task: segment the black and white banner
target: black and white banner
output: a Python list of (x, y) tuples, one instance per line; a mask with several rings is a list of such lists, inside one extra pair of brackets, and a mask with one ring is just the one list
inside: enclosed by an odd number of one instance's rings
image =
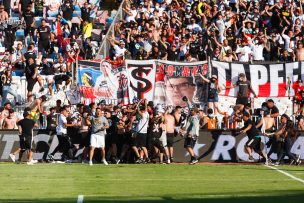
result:
[[(218, 75), (218, 82), (222, 85), (229, 86), (236, 83), (238, 79), (238, 75), (241, 73), (245, 73), (248, 80), (250, 80), (252, 85), (253, 89), (259, 97), (286, 97), (293, 96), (294, 92), (292, 88), (287, 87), (288, 82), (293, 83), (299, 79), (304, 79), (304, 66), (303, 62), (282, 63), (274, 64), (249, 64), (231, 63), (215, 61), (212, 61), (212, 74)], [(236, 96), (237, 89), (227, 89), (222, 91), (220, 95), (229, 96)]]
[[(248, 161), (248, 156), (244, 150), (244, 145), (248, 139), (247, 136), (237, 135), (232, 131), (200, 131), (200, 135), (195, 146), (194, 151), (199, 157), (201, 162), (227, 162)], [(38, 131), (35, 131), (34, 142), (36, 146), (36, 153), (34, 153), (34, 159), (46, 159), (47, 155), (53, 151), (58, 144), (57, 137), (49, 134), (47, 131), (42, 130)], [(0, 161), (10, 161), (9, 154), (15, 151), (19, 146), (19, 139), (17, 131), (0, 131)], [(176, 137), (174, 147), (174, 158), (176, 162), (186, 162), (190, 160), (190, 157), (184, 148), (184, 140), (179, 137)], [(304, 157), (304, 136), (299, 136), (293, 144), (291, 151), (293, 153), (298, 154)], [(262, 142), (265, 143), (269, 140), (267, 138), (262, 137)], [(59, 160), (61, 153), (55, 154), (55, 158)], [(273, 153), (270, 158), (277, 159), (277, 155)], [(254, 153), (254, 158), (259, 159), (258, 154)], [(81, 154), (83, 150), (79, 150), (76, 154), (77, 155)], [(270, 148), (267, 148), (267, 152), (269, 152)]]

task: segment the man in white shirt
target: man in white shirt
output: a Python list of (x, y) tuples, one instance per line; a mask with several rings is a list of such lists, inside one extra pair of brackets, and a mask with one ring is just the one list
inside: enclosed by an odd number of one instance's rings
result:
[(115, 40), (113, 38), (109, 38), (109, 40), (115, 51), (115, 56), (117, 60), (118, 56), (119, 58), (124, 59), (125, 53), (128, 50), (125, 47), (125, 42), (122, 40), (119, 41), (119, 47), (116, 43), (115, 45)]
[(235, 53), (238, 54), (239, 61), (242, 62), (249, 62), (250, 58), (250, 56), (252, 53), (251, 48), (248, 46), (246, 41), (244, 39), (242, 42), (242, 46), (238, 46)]
[[(148, 160), (148, 154), (146, 146), (147, 140), (147, 134), (149, 119), (149, 114), (147, 111), (147, 101), (145, 98), (144, 102), (144, 106), (141, 106), (137, 108), (137, 112), (140, 118), (139, 117), (138, 123), (135, 129), (135, 132), (136, 136), (132, 138), (135, 139), (132, 147), (136, 155), (137, 154), (141, 155), (137, 161), (137, 163), (144, 163), (144, 155), (147, 161)], [(139, 148), (141, 148), (140, 154), (139, 154), (138, 149)]]
[(264, 59), (263, 55), (263, 51), (265, 46), (263, 40), (258, 40), (258, 41), (254, 43), (250, 43), (250, 45), (252, 52), (253, 61), (263, 61)]
[(56, 132), (58, 140), (58, 145), (51, 154), (47, 155), (50, 160), (54, 160), (54, 155), (60, 150), (62, 150), (63, 154), (62, 155), (62, 160), (64, 161), (68, 156), (69, 147), (66, 147), (71, 145), (70, 140), (70, 139), (67, 135), (67, 127), (71, 127), (78, 126), (80, 125), (78, 123), (70, 124), (67, 123), (67, 118), (69, 114), (68, 108), (67, 106), (63, 106), (60, 110), (60, 114), (57, 121), (58, 123), (57, 122)]
[(109, 165), (108, 164), (105, 158), (105, 143), (106, 129), (110, 128), (109, 127), (109, 124), (107, 118), (103, 116), (102, 111), (100, 108), (96, 108), (96, 116), (91, 116), (87, 118), (86, 123), (89, 126), (91, 126), (91, 131), (92, 131), (91, 135), (90, 144), (89, 163), (91, 165), (93, 165), (92, 159), (93, 159), (95, 148), (100, 148), (102, 153), (102, 161), (105, 165)]

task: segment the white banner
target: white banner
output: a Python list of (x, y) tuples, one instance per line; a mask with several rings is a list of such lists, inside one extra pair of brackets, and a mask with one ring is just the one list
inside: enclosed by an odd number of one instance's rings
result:
[(129, 98), (131, 102), (134, 98), (141, 99), (146, 99), (149, 101), (153, 101), (154, 96), (155, 82), (155, 77), (156, 71), (155, 62), (152, 60), (141, 61), (133, 60), (127, 60), (125, 61), (128, 78), (128, 86)]

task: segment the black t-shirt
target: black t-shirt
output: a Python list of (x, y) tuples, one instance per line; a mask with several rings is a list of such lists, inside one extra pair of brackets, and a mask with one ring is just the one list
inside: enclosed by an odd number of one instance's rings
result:
[(63, 14), (63, 18), (68, 21), (71, 21), (73, 16), (72, 17), (74, 9), (73, 5), (68, 5), (70, 6), (65, 6), (62, 8)]
[(83, 21), (89, 21), (90, 17), (91, 8), (90, 10), (90, 8), (86, 9), (85, 8), (81, 8), (81, 17)]
[(22, 130), (22, 135), (25, 136), (32, 136), (32, 131), (34, 127), (35, 123), (35, 121), (27, 118), (25, 118), (17, 122), (17, 125), (21, 126)]
[(271, 108), (268, 107), (270, 114), (272, 114), (279, 113), (279, 109), (275, 106), (274, 106)]
[(47, 43), (50, 39), (50, 28), (47, 26), (40, 26), (38, 29), (39, 36), (39, 40), (42, 41), (46, 41)]
[(240, 98), (247, 98), (248, 96), (249, 90), (251, 89), (251, 85), (250, 81), (246, 80), (247, 81), (238, 81), (237, 83), (237, 87), (238, 85), (239, 89), (237, 97)]
[(33, 3), (33, 0), (20, 0), (19, 3), (20, 5), (21, 3), (21, 8), (22, 12), (25, 12), (27, 8), (28, 5)]
[(27, 26), (30, 26), (34, 21), (35, 14), (31, 11), (23, 13), (23, 16)]
[(178, 59), (179, 54), (179, 50), (177, 49), (174, 51), (170, 49), (168, 52), (168, 58), (167, 59), (171, 61), (177, 61)]
[(32, 51), (27, 51), (24, 55), (25, 61), (26, 59), (26, 63), (28, 66), (28, 62), (29, 58), (34, 58), (32, 59), (36, 60), (36, 54)]
[(34, 79), (32, 78), (35, 73), (36, 65), (37, 64), (33, 64), (29, 65), (26, 65), (25, 71), (26, 79)]
[(117, 132), (117, 125), (119, 121), (119, 119), (116, 115), (112, 115), (111, 118), (108, 118), (109, 125), (110, 125), (108, 129), (107, 128), (107, 133), (112, 134)]
[(50, 130), (55, 130), (57, 125), (57, 116), (58, 118), (57, 114), (51, 114), (47, 116), (47, 129)]
[(52, 63), (46, 62), (48, 63), (43, 63), (42, 66), (42, 70), (41, 74), (44, 75), (54, 75), (55, 71)]
[(252, 125), (252, 127), (246, 132), (249, 139), (255, 138), (254, 137), (259, 135), (259, 132), (257, 128), (256, 127), (255, 123), (250, 119), (248, 119), (248, 120), (244, 122), (244, 127), (241, 129), (244, 129), (248, 127), (250, 125)]

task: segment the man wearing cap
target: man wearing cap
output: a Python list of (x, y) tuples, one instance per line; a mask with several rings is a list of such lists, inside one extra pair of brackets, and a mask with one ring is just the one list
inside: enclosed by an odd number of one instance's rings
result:
[(244, 127), (242, 128), (240, 132), (243, 134), (245, 134), (246, 133), (248, 137), (248, 140), (245, 145), (245, 149), (249, 156), (249, 161), (254, 161), (254, 159), (252, 155), (253, 150), (261, 156), (266, 159), (265, 165), (268, 165), (268, 159), (266, 154), (264, 153), (263, 152), (260, 146), (261, 144), (261, 137), (257, 128), (256, 127), (254, 122), (250, 119), (250, 115), (249, 113), (245, 111), (243, 114)]
[(114, 39), (110, 37), (109, 40), (115, 51), (115, 57), (118, 58), (118, 57), (124, 59), (125, 53), (127, 51), (125, 47), (125, 42), (122, 40), (119, 41), (119, 45), (115, 44), (115, 43)]
[(236, 84), (234, 84), (231, 86), (226, 86), (226, 89), (230, 88), (234, 88), (238, 86), (239, 88), (239, 90), (237, 96), (236, 104), (241, 104), (245, 106), (247, 105), (249, 101), (248, 100), (248, 94), (250, 90), (254, 95), (256, 98), (257, 96), (255, 92), (252, 88), (251, 84), (249, 80), (247, 80), (246, 75), (244, 73), (240, 73), (239, 75), (239, 79)]

